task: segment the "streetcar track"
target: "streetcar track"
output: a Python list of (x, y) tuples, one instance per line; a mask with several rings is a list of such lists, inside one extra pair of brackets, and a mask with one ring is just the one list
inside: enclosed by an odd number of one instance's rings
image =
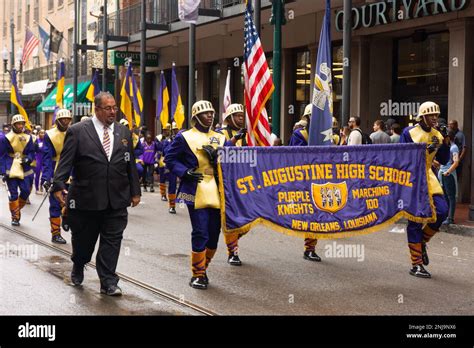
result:
[[(190, 309), (207, 316), (217, 316), (218, 314), (201, 306), (185, 300), (183, 300), (163, 290), (157, 288), (151, 285), (121, 273), (116, 272), (120, 279), (168, 300), (183, 307)], [(19, 235), (32, 241), (37, 244), (64, 255), (70, 257), (72, 253), (58, 246), (51, 244), (20, 230), (11, 227), (3, 223), (0, 223), (0, 227), (6, 230)], [(86, 265), (96, 269), (95, 263), (90, 262)]]

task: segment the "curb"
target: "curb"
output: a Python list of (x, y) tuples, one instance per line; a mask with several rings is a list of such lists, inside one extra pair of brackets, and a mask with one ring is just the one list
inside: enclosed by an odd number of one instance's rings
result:
[(474, 237), (474, 227), (470, 226), (462, 225), (451, 224), (453, 225), (443, 226), (439, 230), (446, 233), (454, 234), (471, 237)]
[[(474, 237), (474, 226), (459, 225), (455, 224), (452, 224), (447, 226), (443, 224), (440, 228), (440, 232), (444, 232), (446, 233), (459, 235), (469, 237)], [(398, 221), (397, 220), (396, 224), (400, 224), (407, 225), (408, 221), (407, 219), (402, 219)]]

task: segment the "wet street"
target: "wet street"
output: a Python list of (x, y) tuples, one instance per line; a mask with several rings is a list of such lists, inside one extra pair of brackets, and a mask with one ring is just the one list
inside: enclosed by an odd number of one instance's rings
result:
[[(372, 315), (428, 314), (433, 315), (474, 315), (474, 238), (440, 232), (429, 244), (430, 265), (426, 268), (432, 273), (433, 279), (419, 279), (409, 275), (410, 259), (403, 225), (395, 225), (385, 230), (370, 235), (341, 240), (320, 241), (316, 250), (323, 260), (320, 264), (303, 260), (303, 240), (272, 231), (263, 226), (256, 228), (240, 240), (240, 255), (244, 266), (238, 267), (227, 265), (226, 249), (221, 235), (219, 249), (209, 268), (210, 287), (206, 292), (189, 288), (190, 268), (190, 225), (187, 209), (177, 206), (177, 216), (167, 212), (167, 202), (161, 202), (159, 193), (144, 193), (138, 208), (129, 209), (129, 224), (124, 236), (118, 267), (118, 272), (171, 294), (182, 301), (187, 301), (221, 315)], [(40, 245), (3, 227), (10, 227), (7, 196), (3, 187), (0, 193), (0, 314), (126, 315), (199, 315), (199, 313), (124, 280), (119, 283), (125, 294), (120, 298), (110, 298), (99, 294), (99, 283), (95, 269), (91, 266), (86, 267), (84, 286), (76, 288), (71, 285), (69, 278), (72, 263), (67, 256)], [(32, 193), (31, 204), (23, 208), (21, 224), (17, 229), (48, 243), (50, 239), (47, 201), (33, 223), (31, 219), (43, 196)], [(70, 233), (62, 232), (68, 243), (61, 248), (71, 251)]]

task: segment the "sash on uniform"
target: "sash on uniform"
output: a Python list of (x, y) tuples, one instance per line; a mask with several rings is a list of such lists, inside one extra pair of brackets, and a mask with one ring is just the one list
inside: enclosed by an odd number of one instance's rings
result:
[[(418, 124), (409, 131), (410, 136), (415, 143), (425, 143), (429, 145), (433, 143), (433, 138), (437, 138), (439, 144), (442, 144), (444, 139), (440, 132), (433, 128), (432, 128), (430, 132), (428, 133), (422, 129), (420, 125)], [(426, 150), (427, 160), (430, 168), (429, 173), (429, 178), (428, 183), (430, 187), (432, 194), (444, 194), (443, 190), (436, 176), (432, 170), (431, 171), (431, 166), (436, 155), (436, 151), (430, 153)]]
[(27, 145), (30, 140), (31, 136), (24, 133), (17, 134), (11, 131), (6, 136), (12, 148), (13, 152), (8, 155), (13, 158), (12, 165), (6, 172), (11, 179), (24, 179), (25, 175), (31, 175), (32, 171), (25, 173), (22, 165), (23, 152)]
[(59, 161), (62, 150), (63, 149), (66, 132), (61, 132), (57, 127), (51, 129), (47, 131), (46, 132), (55, 150), (56, 156), (52, 158), (56, 163), (56, 165)]
[(212, 131), (205, 133), (193, 128), (182, 133), (183, 136), (192, 152), (197, 158), (199, 166), (197, 172), (202, 173), (204, 177), (202, 181), (198, 183), (195, 195), (195, 209), (211, 208), (220, 209), (220, 199), (217, 184), (214, 175), (214, 170), (205, 152), (202, 148), (205, 145), (210, 145), (216, 148), (225, 144), (225, 135)]

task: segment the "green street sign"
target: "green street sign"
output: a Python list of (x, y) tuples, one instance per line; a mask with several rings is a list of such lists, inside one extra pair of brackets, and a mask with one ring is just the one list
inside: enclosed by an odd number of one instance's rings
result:
[[(118, 51), (113, 51), (112, 60), (112, 65), (120, 66), (121, 65), (125, 65), (125, 58), (132, 58), (132, 65), (140, 65), (140, 52)], [(146, 53), (146, 67), (158, 67), (158, 53)]]

